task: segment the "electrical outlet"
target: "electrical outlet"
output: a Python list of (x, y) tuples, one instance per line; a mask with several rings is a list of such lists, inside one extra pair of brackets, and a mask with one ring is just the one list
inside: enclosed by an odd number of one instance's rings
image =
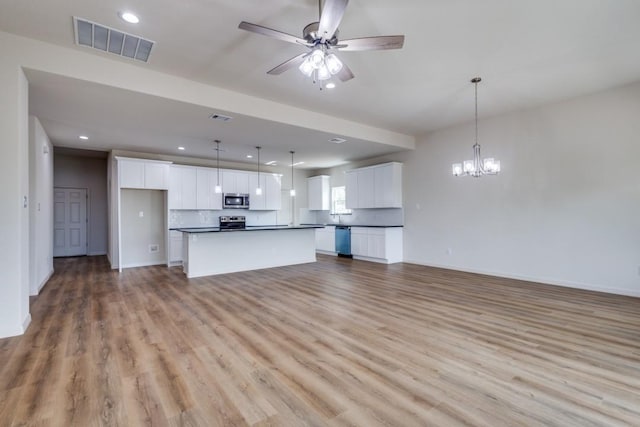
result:
[(150, 244), (149, 247), (149, 252), (151, 253), (155, 253), (159, 251), (159, 245), (157, 244)]

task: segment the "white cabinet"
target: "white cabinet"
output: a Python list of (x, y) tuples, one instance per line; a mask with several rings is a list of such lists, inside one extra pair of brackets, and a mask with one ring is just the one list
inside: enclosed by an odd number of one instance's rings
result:
[(170, 230), (169, 235), (169, 264), (180, 263), (183, 259), (183, 239), (182, 232)]
[(351, 251), (354, 258), (359, 259), (383, 263), (391, 263), (402, 262), (403, 258), (403, 254), (402, 227), (351, 227)]
[(367, 238), (368, 240), (367, 228), (361, 227), (351, 227), (351, 252), (353, 256), (368, 256), (368, 245)]
[(265, 202), (265, 210), (280, 210), (282, 206), (282, 191), (281, 187), (282, 175), (278, 174), (267, 173), (265, 176), (265, 191), (266, 195)]
[(402, 164), (394, 162), (380, 165), (374, 169), (374, 186), (375, 190), (374, 199), (374, 206), (381, 208), (402, 208)]
[(330, 210), (330, 177), (326, 175), (321, 175), (319, 176), (311, 177), (307, 178), (308, 202), (308, 210)]
[(215, 193), (215, 188), (217, 184), (217, 169), (199, 167), (196, 171), (196, 205), (198, 210), (218, 210), (222, 209), (222, 195), (219, 193)]
[(200, 210), (210, 209), (211, 196), (210, 195), (210, 170), (207, 168), (196, 168), (196, 208)]
[(146, 189), (167, 190), (169, 185), (169, 174), (170, 162), (148, 160), (116, 157), (118, 164), (119, 188)]
[(336, 254), (335, 245), (335, 226), (327, 226), (325, 227), (316, 229), (315, 233), (316, 241), (316, 251), (329, 254)]
[(243, 171), (229, 170), (222, 170), (222, 187), (223, 193), (231, 193), (248, 194), (252, 193), (250, 190), (249, 177), (250, 179), (250, 172)]
[(168, 190), (168, 185), (170, 165), (167, 163), (145, 162), (144, 169), (144, 183), (146, 189), (164, 190)]
[(358, 201), (358, 170), (350, 170), (352, 171), (347, 171), (345, 176), (346, 180), (345, 196), (346, 200), (345, 202), (346, 208), (351, 209), (356, 209), (360, 208)]
[(222, 195), (219, 193), (215, 193), (215, 187), (217, 183), (217, 171), (213, 168), (198, 167), (178, 165), (172, 165), (170, 172), (169, 187), (169, 209), (196, 210), (222, 210)]
[(258, 187), (258, 173), (250, 173), (249, 177), (250, 197), (249, 195), (250, 205), (250, 210), (281, 210), (281, 175), (269, 173), (260, 173), (260, 187), (262, 190), (262, 195), (256, 195), (255, 189)]
[(133, 188), (144, 189), (144, 164), (142, 161), (118, 159), (119, 187), (122, 188)]
[(389, 163), (351, 170), (346, 172), (346, 204), (348, 208), (354, 209), (375, 208), (402, 208), (402, 163), (393, 162)]
[(365, 208), (376, 207), (374, 203), (375, 199), (375, 194), (376, 190), (374, 187), (374, 169), (370, 168), (368, 168), (358, 171), (358, 188), (357, 192), (358, 196), (358, 206), (361, 208)]
[(189, 166), (172, 165), (170, 170), (169, 189), (169, 209), (174, 209), (193, 210), (197, 209), (197, 168)]
[[(250, 210), (265, 210), (266, 190), (265, 174), (260, 174), (259, 179), (260, 182), (258, 184), (258, 173), (251, 173), (249, 176), (249, 186), (250, 190), (249, 197), (250, 205)], [(256, 190), (259, 186), (262, 191), (260, 195), (256, 194)]]
[(218, 174), (218, 170), (214, 168), (209, 170), (209, 205), (209, 209), (216, 210), (222, 210), (222, 205), (223, 197), (222, 193), (216, 193), (215, 189), (217, 185), (222, 184), (222, 173)]

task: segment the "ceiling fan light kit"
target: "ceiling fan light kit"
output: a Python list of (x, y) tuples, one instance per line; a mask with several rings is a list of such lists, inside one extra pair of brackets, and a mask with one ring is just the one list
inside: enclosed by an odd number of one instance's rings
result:
[[(239, 24), (239, 28), (248, 31), (274, 38), (287, 42), (305, 46), (312, 51), (300, 54), (269, 70), (266, 74), (277, 75), (297, 66), (301, 73), (312, 78), (314, 83), (327, 82), (323, 87), (334, 88), (336, 83), (328, 82), (333, 76), (344, 82), (353, 78), (354, 74), (337, 56), (333, 51), (355, 51), (397, 49), (402, 48), (404, 41), (404, 35), (390, 36), (380, 36), (368, 37), (338, 41), (338, 27), (345, 12), (349, 0), (319, 0), (320, 17), (318, 22), (313, 22), (304, 27), (302, 38), (265, 27), (243, 21)], [(319, 84), (321, 90), (324, 84)]]
[(501, 169), (500, 161), (493, 158), (486, 158), (481, 161), (480, 146), (478, 143), (478, 113), (477, 90), (477, 86), (481, 79), (480, 77), (476, 77), (471, 80), (475, 87), (475, 144), (473, 145), (474, 157), (472, 160), (466, 160), (462, 163), (454, 163), (452, 166), (452, 174), (455, 176), (471, 176), (477, 178), (486, 175), (497, 175)]

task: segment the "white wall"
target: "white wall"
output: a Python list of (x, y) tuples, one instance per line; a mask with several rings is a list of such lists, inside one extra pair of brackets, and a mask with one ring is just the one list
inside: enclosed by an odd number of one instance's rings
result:
[(414, 153), (395, 156), (404, 163), (405, 203), (405, 261), (609, 292), (640, 296), (640, 182), (637, 163), (640, 158), (640, 87), (639, 83), (628, 86), (548, 106), (483, 120), (479, 124), (479, 140), (485, 157), (494, 156), (502, 161), (501, 175), (476, 179), (469, 177), (452, 177), (450, 164), (472, 157), (473, 122), (430, 134), (420, 142)]
[(28, 84), (23, 72), (17, 63), (2, 56), (0, 63), (0, 91), (2, 98), (0, 105), (0, 141), (2, 152), (0, 159), (0, 168), (2, 175), (0, 182), (0, 198), (2, 205), (0, 212), (0, 234), (3, 242), (0, 246), (0, 330), (0, 338), (24, 333), (30, 321), (29, 306), (29, 234), (28, 225), (29, 217), (28, 208), (24, 206), (24, 198), (29, 195), (28, 138)]
[[(166, 264), (166, 224), (165, 220), (166, 206), (166, 191), (150, 190), (121, 189), (121, 221), (122, 227), (121, 234), (122, 268), (162, 264)], [(158, 252), (150, 251), (149, 245), (158, 245)]]
[(53, 256), (52, 243), (53, 215), (52, 211), (53, 201), (53, 147), (40, 122), (36, 117), (30, 116), (29, 121), (29, 167), (30, 171), (29, 190), (31, 203), (29, 208), (30, 218), (29, 224), (30, 252), (29, 260), (30, 280), (30, 295), (37, 295), (53, 272)]
[(102, 158), (60, 154), (56, 152), (54, 156), (54, 186), (69, 188), (86, 188), (89, 196), (88, 211), (88, 228), (87, 233), (88, 255), (103, 255), (107, 253), (108, 210), (107, 205), (107, 158)]

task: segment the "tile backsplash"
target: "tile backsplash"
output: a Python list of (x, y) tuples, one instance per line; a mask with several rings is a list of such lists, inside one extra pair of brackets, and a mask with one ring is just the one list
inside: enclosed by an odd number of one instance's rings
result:
[(340, 224), (379, 225), (404, 225), (404, 213), (402, 208), (385, 208), (383, 209), (354, 209), (352, 214), (344, 215), (332, 215), (327, 211), (316, 211), (316, 222), (323, 224), (342, 223)]

